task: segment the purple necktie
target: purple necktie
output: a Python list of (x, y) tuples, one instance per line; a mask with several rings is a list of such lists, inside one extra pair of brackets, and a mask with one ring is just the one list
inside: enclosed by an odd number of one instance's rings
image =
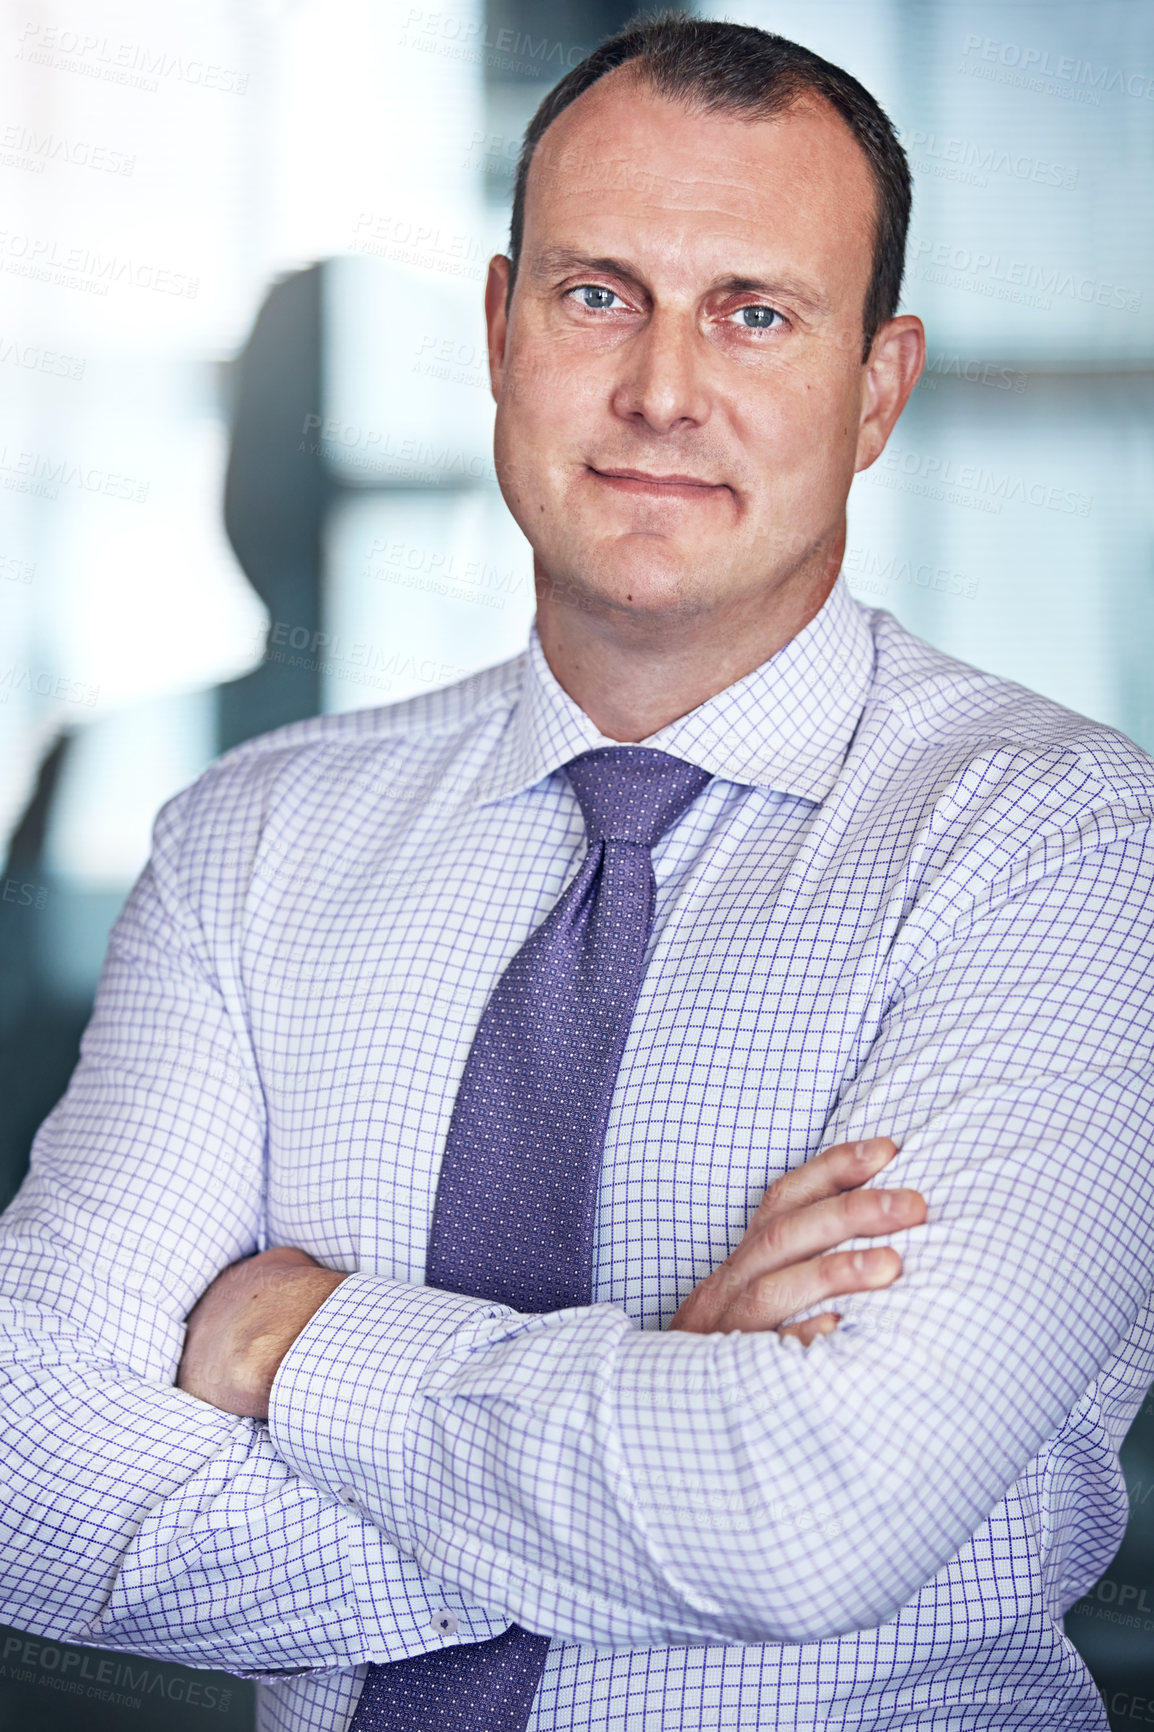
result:
[[(623, 746), (589, 752), (565, 767), (585, 820), (589, 848), (580, 870), (552, 911), (513, 957), (489, 999), (473, 1042), (453, 1111), (435, 1202), (426, 1273), (429, 1286), (508, 1304), (522, 1313), (540, 1313), (591, 1302), (596, 1188), (612, 1094), (641, 981), (656, 897), (650, 850), (696, 798), (710, 774), (680, 760), (646, 748)], [(497, 1638), (452, 1646), (385, 1665), (371, 1664), (350, 1732), (524, 1732), (544, 1666), (550, 1639), (513, 1625)]]

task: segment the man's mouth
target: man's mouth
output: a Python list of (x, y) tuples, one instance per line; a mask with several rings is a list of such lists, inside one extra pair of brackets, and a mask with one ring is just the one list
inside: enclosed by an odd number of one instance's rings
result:
[(713, 482), (701, 477), (682, 472), (651, 472), (629, 467), (599, 468), (589, 464), (589, 471), (600, 481), (619, 491), (650, 499), (683, 499), (688, 501), (701, 500), (730, 492), (727, 484)]

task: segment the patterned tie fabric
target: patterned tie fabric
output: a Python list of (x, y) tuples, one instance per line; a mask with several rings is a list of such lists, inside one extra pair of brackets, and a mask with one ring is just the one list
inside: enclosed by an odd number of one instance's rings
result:
[[(591, 1303), (594, 1225), (598, 1175), (611, 1099), (641, 981), (656, 899), (650, 850), (691, 804), (710, 777), (707, 772), (649, 748), (621, 746), (586, 753), (565, 767), (585, 819), (589, 848), (580, 870), (553, 910), (513, 957), (492, 993), (477, 1031), (454, 1107), (435, 1203), (426, 1274), (429, 1285), (537, 1313)], [(371, 1665), (350, 1732), (523, 1732), (544, 1666), (550, 1638), (514, 1626), (482, 1644), (460, 1644), (389, 1664)]]

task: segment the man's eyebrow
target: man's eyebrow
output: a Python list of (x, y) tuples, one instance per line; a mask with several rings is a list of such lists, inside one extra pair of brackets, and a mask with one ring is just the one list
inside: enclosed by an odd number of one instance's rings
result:
[[(741, 294), (757, 294), (769, 300), (783, 299), (812, 314), (819, 315), (829, 311), (829, 301), (815, 286), (796, 278), (760, 278), (731, 274), (721, 278), (711, 285), (710, 293)], [(564, 248), (550, 248), (536, 255), (531, 262), (534, 273), (545, 276), (565, 275), (575, 271), (587, 271), (637, 282), (642, 280), (635, 268), (623, 260), (607, 256), (595, 256)]]
[(714, 286), (715, 291), (740, 294), (757, 294), (769, 300), (784, 299), (811, 313), (820, 314), (829, 310), (829, 301), (815, 286), (794, 278), (767, 278), (763, 279), (732, 275), (720, 279)]
[(631, 281), (640, 280), (633, 268), (623, 260), (607, 257), (598, 257), (563, 248), (550, 248), (536, 255), (532, 261), (532, 269), (540, 275), (563, 275), (573, 271), (588, 271), (625, 278)]

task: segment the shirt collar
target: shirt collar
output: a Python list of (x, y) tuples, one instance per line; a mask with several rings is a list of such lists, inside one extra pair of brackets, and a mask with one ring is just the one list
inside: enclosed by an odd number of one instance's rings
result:
[[(859, 720), (872, 679), (874, 647), (866, 616), (840, 576), (824, 605), (811, 622), (771, 658), (742, 679), (639, 744), (670, 753), (727, 781), (772, 789), (819, 803), (832, 789)], [(548, 665), (534, 626), (522, 667), (521, 691), (509, 724), (473, 791), (479, 803), (502, 798), (533, 786), (583, 752), (620, 743), (605, 737), (558, 683)]]

